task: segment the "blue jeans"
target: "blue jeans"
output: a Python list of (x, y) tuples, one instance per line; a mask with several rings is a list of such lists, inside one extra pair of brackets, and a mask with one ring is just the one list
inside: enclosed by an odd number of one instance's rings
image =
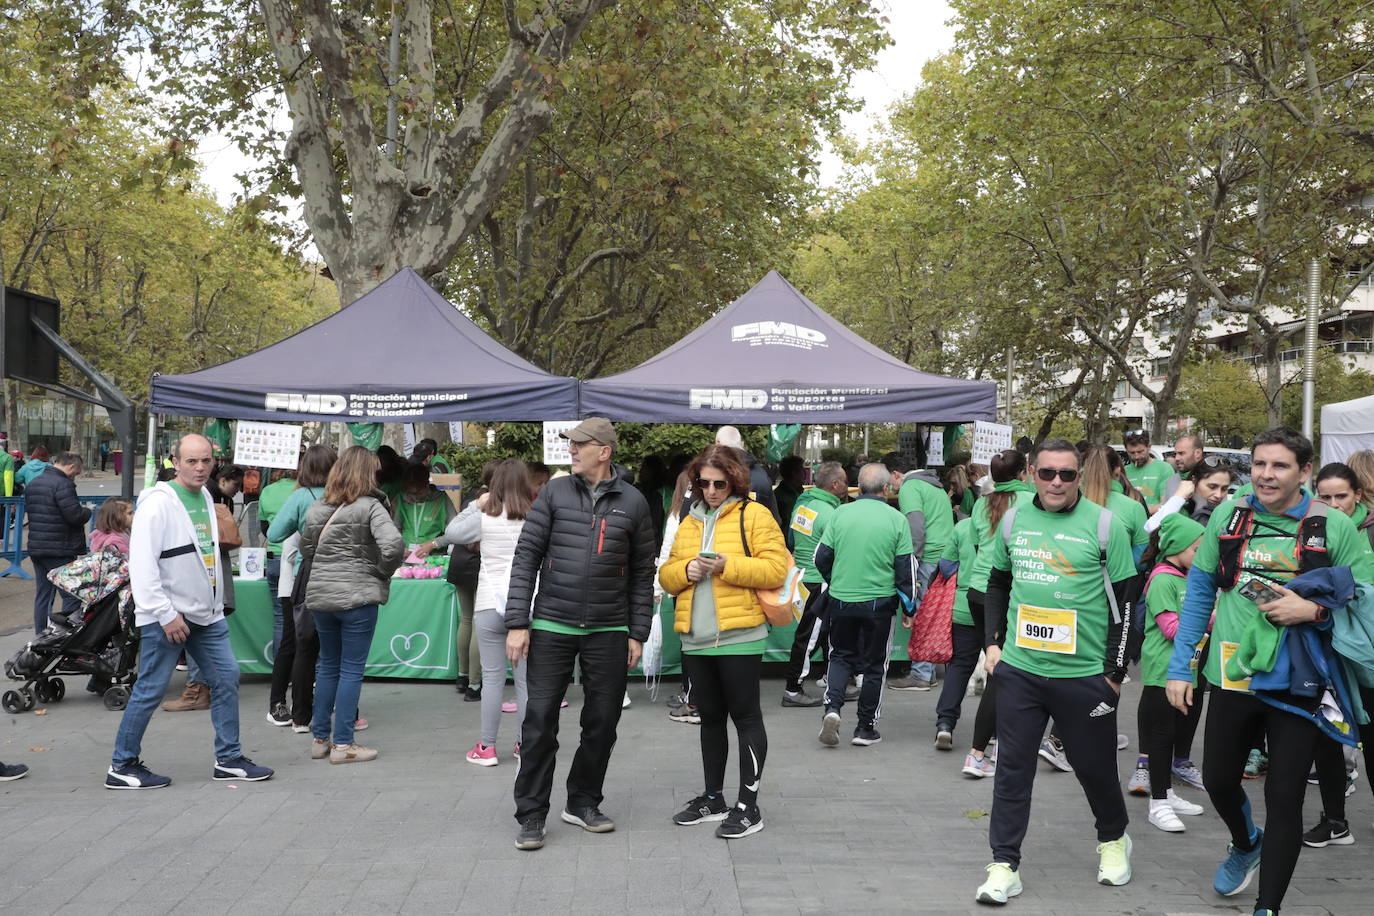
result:
[(283, 628), (282, 616), (283, 610), (278, 591), (280, 579), (280, 568), (281, 562), (279, 556), (268, 555), (265, 566), (265, 577), (268, 584), (273, 610), (273, 621), (272, 654), (274, 659), (279, 650)]
[(152, 715), (162, 701), (182, 648), (197, 663), (211, 690), (210, 718), (215, 732), (215, 753), (217, 762), (227, 762), (243, 755), (239, 741), (239, 708), (238, 704), (239, 670), (230, 642), (228, 623), (223, 619), (204, 626), (187, 621), (190, 631), (185, 643), (174, 643), (167, 638), (162, 626), (155, 623), (141, 626), (140, 657), (138, 676), (117, 733), (112, 763), (117, 768), (134, 762), (140, 757), (142, 739)]
[(35, 591), (34, 614), (34, 626), (35, 634), (41, 634), (48, 626), (51, 609), (55, 596), (62, 595), (62, 614), (69, 615), (81, 608), (81, 601), (55, 587), (48, 578), (48, 572), (69, 564), (76, 559), (75, 555), (59, 556), (30, 557), (34, 573)]
[(330, 740), (332, 715), (333, 743), (339, 747), (353, 744), (354, 730), (365, 665), (378, 618), (378, 605), (372, 604), (344, 611), (316, 612), (312, 614), (319, 639), (319, 653), (316, 671), (312, 727), (312, 736), (318, 740)]

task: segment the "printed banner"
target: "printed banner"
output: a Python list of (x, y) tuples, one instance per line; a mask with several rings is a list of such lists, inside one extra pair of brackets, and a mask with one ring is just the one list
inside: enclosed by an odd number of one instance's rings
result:
[(982, 421), (977, 421), (974, 425), (971, 463), (988, 465), (993, 457), (1001, 451), (1012, 448), (1012, 426)]
[(927, 435), (926, 450), (926, 468), (944, 466), (944, 439), (943, 432), (937, 432), (934, 428), (930, 428)]
[(297, 425), (269, 423), (239, 420), (237, 424), (234, 461), (243, 466), (297, 469), (302, 437), (302, 427)]
[(570, 466), (571, 459), (568, 447), (568, 440), (562, 438), (560, 434), (576, 427), (580, 421), (572, 420), (568, 421), (543, 421), (543, 463), (552, 466)]

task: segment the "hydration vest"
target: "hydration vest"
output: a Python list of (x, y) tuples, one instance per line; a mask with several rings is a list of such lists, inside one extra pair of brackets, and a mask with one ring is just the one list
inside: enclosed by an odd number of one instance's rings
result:
[[(1219, 557), (1216, 572), (1216, 583), (1221, 590), (1230, 590), (1237, 585), (1242, 567), (1245, 546), (1251, 538), (1255, 512), (1248, 504), (1248, 499), (1233, 507), (1231, 515), (1218, 537)], [(1330, 506), (1316, 499), (1310, 498), (1307, 513), (1301, 521), (1296, 536), (1297, 574), (1331, 566), (1326, 536), (1326, 524)], [(1272, 536), (1293, 536), (1276, 533)]]

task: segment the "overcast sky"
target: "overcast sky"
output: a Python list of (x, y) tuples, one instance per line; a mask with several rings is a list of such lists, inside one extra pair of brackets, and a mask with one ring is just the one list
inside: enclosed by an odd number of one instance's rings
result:
[[(952, 31), (946, 23), (953, 15), (945, 0), (877, 0), (890, 22), (888, 27), (895, 43), (880, 54), (874, 69), (858, 75), (853, 82), (852, 92), (865, 103), (864, 111), (846, 117), (846, 132), (859, 137), (867, 136), (873, 124), (898, 97), (914, 89), (924, 62), (950, 47), (953, 39)], [(239, 187), (234, 176), (252, 166), (227, 139), (213, 135), (202, 142), (198, 157), (204, 166), (204, 179), (223, 203), (228, 204)], [(831, 184), (839, 178), (840, 164), (834, 156), (823, 156), (821, 164), (822, 183)]]

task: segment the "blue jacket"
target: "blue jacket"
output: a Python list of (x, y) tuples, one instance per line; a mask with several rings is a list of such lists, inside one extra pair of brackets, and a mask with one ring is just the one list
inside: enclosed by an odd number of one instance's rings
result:
[(27, 484), (24, 495), (27, 514), (27, 553), (37, 557), (57, 557), (83, 555), (88, 551), (84, 526), (90, 517), (90, 510), (80, 504), (74, 481), (58, 468), (49, 466)]
[[(1331, 632), (1334, 618), (1352, 613), (1355, 583), (1348, 567), (1333, 567), (1310, 571), (1291, 580), (1287, 587), (1298, 594), (1323, 606), (1330, 612), (1326, 620), (1316, 623), (1287, 626), (1280, 632), (1278, 653), (1272, 670), (1253, 674), (1250, 684), (1257, 697), (1265, 703), (1311, 720), (1329, 737), (1353, 747), (1360, 746), (1355, 724), (1369, 724), (1369, 717), (1361, 702), (1348, 662), (1333, 648)], [(1329, 720), (1319, 708), (1311, 711), (1283, 701), (1278, 695), (1285, 692), (1302, 697), (1321, 697), (1329, 691), (1341, 714), (1336, 721)]]

